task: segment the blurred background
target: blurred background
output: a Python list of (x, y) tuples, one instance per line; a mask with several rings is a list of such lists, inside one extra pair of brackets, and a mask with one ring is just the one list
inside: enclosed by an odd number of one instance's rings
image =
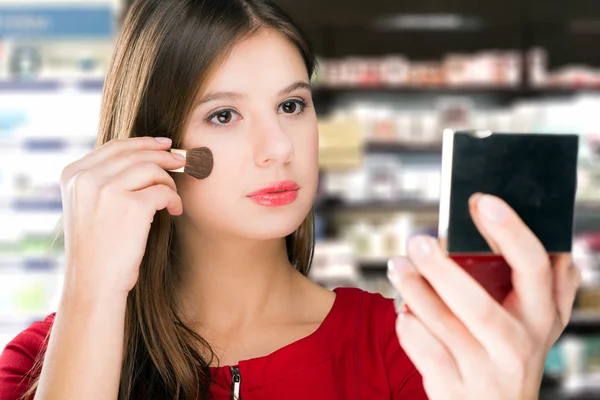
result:
[[(308, 33), (322, 65), (315, 81), (314, 98), (319, 116), (321, 139), (321, 183), (315, 206), (318, 238), (311, 278), (327, 287), (355, 286), (390, 297), (394, 296), (385, 274), (387, 257), (404, 253), (405, 240), (416, 233), (437, 234), (441, 157), (441, 135), (444, 128), (474, 128), (508, 132), (575, 133), (581, 135), (578, 192), (573, 253), (583, 277), (572, 320), (548, 358), (540, 399), (600, 399), (600, 124), (600, 3), (596, 0), (504, 0), (421, 0), (417, 1), (351, 0), (278, 0)], [(0, 0), (0, 349), (22, 329), (56, 309), (64, 267), (61, 245), (50, 248), (61, 213), (59, 179), (62, 168), (94, 148), (103, 81), (120, 24), (130, 0)]]

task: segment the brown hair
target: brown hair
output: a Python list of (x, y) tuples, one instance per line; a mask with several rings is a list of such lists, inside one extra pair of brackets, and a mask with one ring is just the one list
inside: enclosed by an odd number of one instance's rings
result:
[[(263, 29), (271, 29), (283, 35), (297, 47), (305, 62), (309, 78), (313, 76), (316, 62), (306, 37), (286, 13), (269, 0), (136, 0), (124, 20), (105, 82), (97, 147), (113, 139), (141, 136), (163, 136), (172, 138), (174, 148), (179, 146), (193, 102), (199, 92), (236, 44)], [(207, 398), (211, 381), (209, 369), (214, 353), (208, 343), (180, 320), (175, 302), (176, 269), (173, 262), (177, 251), (177, 239), (173, 218), (164, 210), (155, 215), (151, 228), (137, 283), (128, 296), (125, 319), (124, 344), (125, 348), (120, 381), (119, 399), (140, 398), (145, 394), (155, 398), (184, 399)], [(312, 210), (299, 228), (285, 239), (290, 262), (303, 274), (308, 275), (314, 247), (314, 223)], [(37, 388), (37, 380), (25, 396), (31, 396)], [(201, 353), (211, 355), (211, 359), (205, 359)]]

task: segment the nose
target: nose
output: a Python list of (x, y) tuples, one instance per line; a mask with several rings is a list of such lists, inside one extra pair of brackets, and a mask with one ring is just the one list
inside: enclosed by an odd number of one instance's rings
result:
[(254, 157), (256, 165), (264, 167), (288, 164), (293, 159), (294, 151), (293, 143), (289, 135), (281, 125), (275, 116), (270, 118), (262, 118), (261, 122), (256, 124), (253, 128), (254, 146)]

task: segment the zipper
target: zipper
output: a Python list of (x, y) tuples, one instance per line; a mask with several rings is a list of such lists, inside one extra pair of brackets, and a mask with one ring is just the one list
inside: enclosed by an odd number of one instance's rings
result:
[(236, 367), (230, 367), (230, 369), (232, 377), (232, 400), (238, 400), (240, 399), (240, 395), (241, 377), (239, 367), (235, 366)]

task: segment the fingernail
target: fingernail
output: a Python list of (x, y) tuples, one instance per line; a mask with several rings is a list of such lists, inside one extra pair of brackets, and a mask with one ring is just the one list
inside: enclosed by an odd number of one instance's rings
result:
[(422, 236), (418, 236), (409, 240), (408, 249), (410, 256), (416, 259), (423, 258), (427, 256), (432, 252), (432, 248), (431, 239), (427, 237)]
[(495, 197), (490, 195), (484, 195), (479, 198), (478, 205), (478, 209), (482, 217), (492, 222), (501, 222), (506, 219), (508, 215), (508, 211), (506, 205), (501, 201)]
[(469, 205), (471, 206), (475, 206), (477, 205), (479, 200), (483, 195), (482, 193), (476, 192), (478, 193), (474, 193), (469, 199)]
[(162, 137), (156, 137), (155, 140), (159, 142), (164, 144), (172, 142), (170, 138)]
[(398, 258), (388, 260), (387, 266), (388, 268), (387, 272), (388, 278), (392, 283), (397, 283), (400, 279), (401, 271), (411, 266), (410, 265), (407, 259), (398, 257)]
[(185, 160), (185, 159), (184, 155), (178, 152), (174, 152), (172, 153), (175, 159), (181, 160)]

